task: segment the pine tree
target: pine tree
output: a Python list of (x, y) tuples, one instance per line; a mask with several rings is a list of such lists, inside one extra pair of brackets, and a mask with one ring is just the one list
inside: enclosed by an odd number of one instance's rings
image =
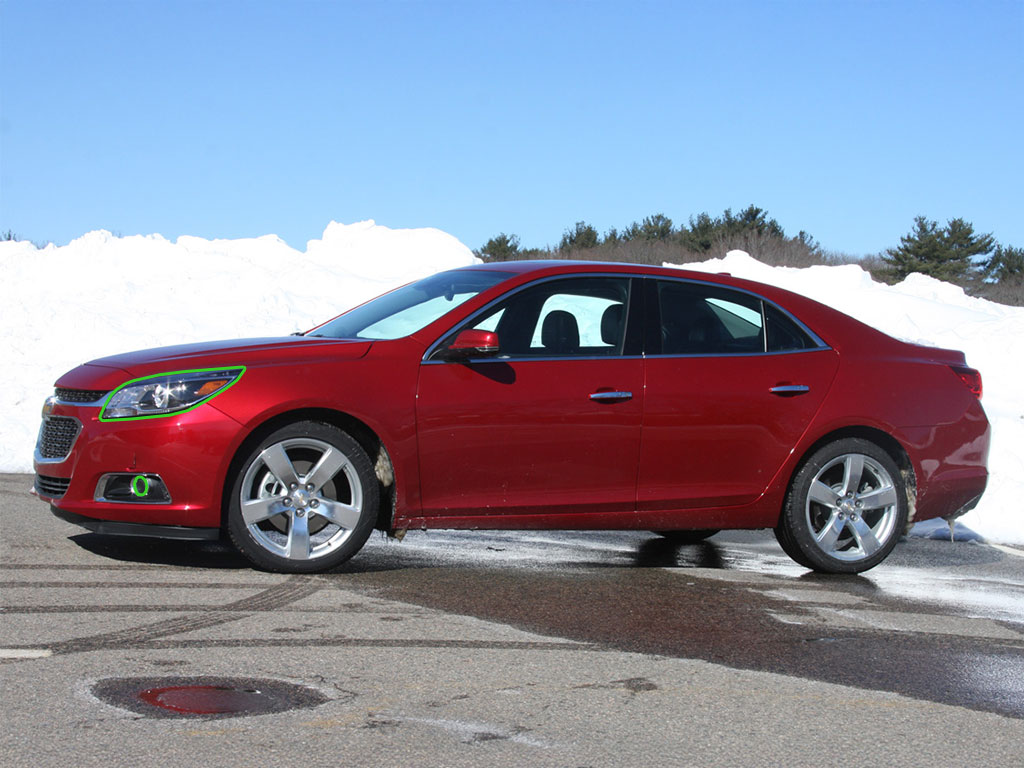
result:
[(784, 231), (775, 219), (769, 219), (766, 211), (751, 204), (737, 215), (733, 215), (730, 208), (725, 210), (722, 220), (722, 225), (727, 235), (747, 234), (753, 231), (759, 234), (765, 234), (775, 237), (784, 237)]
[(514, 234), (510, 236), (500, 232), (499, 236), (490, 239), (484, 246), (473, 252), (476, 256), (486, 262), (516, 260), (521, 258), (519, 237)]
[(944, 233), (944, 242), (948, 251), (947, 272), (954, 278), (960, 278), (977, 271), (980, 267), (981, 258), (991, 253), (996, 245), (992, 234), (976, 234), (972, 224), (959, 217), (949, 221)]
[(942, 262), (942, 244), (937, 222), (928, 220), (923, 216), (916, 216), (913, 232), (901, 237), (901, 245), (897, 248), (891, 248), (886, 251), (883, 259), (889, 266), (888, 270), (894, 279), (901, 280), (911, 273), (918, 272), (929, 275), (932, 264)]
[(584, 249), (596, 247), (600, 242), (599, 234), (595, 228), (583, 221), (577, 222), (572, 230), (566, 230), (559, 245), (559, 250), (567, 250), (573, 248), (577, 248)]
[(688, 249), (699, 252), (707, 252), (711, 250), (717, 237), (721, 232), (721, 219), (714, 219), (706, 212), (702, 212), (695, 218), (691, 216), (688, 229), (684, 228), (681, 234), (683, 243)]
[(886, 250), (883, 260), (888, 264), (888, 274), (897, 281), (916, 271), (942, 280), (954, 282), (963, 281), (971, 277), (980, 266), (976, 259), (990, 253), (996, 244), (991, 234), (976, 234), (973, 225), (960, 218), (950, 220), (944, 228), (922, 216), (916, 216), (913, 230), (901, 238), (901, 246)]
[(651, 216), (645, 217), (642, 223), (633, 222), (622, 234), (622, 239), (629, 240), (669, 240), (674, 233), (672, 220), (660, 212)]
[(999, 282), (1018, 283), (1024, 282), (1024, 248), (1009, 246), (998, 245), (990, 259), (985, 262), (984, 269), (986, 278)]

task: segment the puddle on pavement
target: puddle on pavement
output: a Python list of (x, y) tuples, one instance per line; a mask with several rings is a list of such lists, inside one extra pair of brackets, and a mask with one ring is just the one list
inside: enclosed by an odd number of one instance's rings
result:
[(212, 677), (149, 677), (145, 678), (110, 678), (98, 681), (92, 687), (93, 694), (103, 702), (147, 717), (162, 718), (196, 718), (211, 719), (268, 714), (315, 707), (329, 700), (325, 695), (309, 687), (268, 679)]

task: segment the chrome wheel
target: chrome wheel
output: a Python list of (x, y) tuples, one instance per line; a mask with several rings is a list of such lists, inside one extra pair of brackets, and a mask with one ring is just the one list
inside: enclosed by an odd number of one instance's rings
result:
[(250, 466), (242, 482), (240, 504), (243, 519), (252, 537), (269, 552), (293, 560), (310, 560), (329, 554), (349, 537), (359, 521), (362, 509), (362, 486), (348, 458), (337, 449), (325, 442), (309, 438), (296, 438), (276, 443), (264, 449)]
[(881, 550), (894, 535), (898, 513), (898, 495), (892, 476), (878, 461), (862, 454), (844, 454), (827, 463), (812, 479), (805, 507), (806, 520), (818, 547), (826, 554), (839, 560), (853, 562), (869, 558)]
[(822, 447), (808, 457), (793, 478), (775, 535), (785, 552), (800, 564), (818, 571), (834, 573), (857, 573), (870, 569), (886, 558), (895, 546), (906, 523), (908, 504), (903, 476), (894, 458), (876, 444), (861, 438), (843, 438)]
[(304, 422), (277, 431), (252, 452), (240, 470), (233, 488), (227, 527), (236, 546), (257, 565), (273, 570), (306, 572), (329, 569), (351, 557), (364, 543), (375, 522), (378, 496), (377, 481), (366, 453), (348, 434), (328, 425)]

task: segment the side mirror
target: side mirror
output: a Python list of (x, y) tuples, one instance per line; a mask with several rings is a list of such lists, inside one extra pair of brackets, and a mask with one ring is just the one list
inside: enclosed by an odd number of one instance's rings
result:
[(450, 360), (463, 360), (475, 356), (484, 356), (497, 354), (500, 349), (499, 339), (496, 332), (472, 329), (468, 329), (460, 332), (445, 351), (444, 358)]

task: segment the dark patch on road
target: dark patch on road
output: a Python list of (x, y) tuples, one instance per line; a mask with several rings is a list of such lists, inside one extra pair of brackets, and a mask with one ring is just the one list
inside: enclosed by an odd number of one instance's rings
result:
[(641, 677), (613, 681), (607, 684), (585, 684), (574, 687), (578, 689), (624, 689), (634, 694), (650, 691), (658, 690), (659, 686), (646, 678)]

